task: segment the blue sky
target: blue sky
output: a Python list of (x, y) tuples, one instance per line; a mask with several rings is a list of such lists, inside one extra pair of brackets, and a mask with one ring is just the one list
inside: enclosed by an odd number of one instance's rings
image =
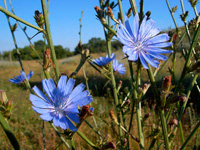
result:
[[(99, 0), (50, 0), (49, 16), (50, 26), (54, 45), (61, 45), (64, 47), (68, 47), (72, 52), (80, 39), (78, 34), (79, 30), (79, 19), (81, 15), (81, 11), (84, 11), (82, 22), (82, 43), (87, 43), (90, 38), (95, 37), (99, 37), (104, 38), (104, 34), (100, 22), (96, 18), (96, 13), (94, 9), (95, 6), (99, 5)], [(151, 18), (156, 21), (156, 26), (164, 30), (170, 27), (174, 28), (174, 25), (168, 10), (165, 0), (144, 0), (144, 10), (145, 12), (149, 10), (152, 12)], [(42, 11), (41, 4), (40, 0), (12, 0), (12, 3), (15, 10), (16, 15), (29, 22), (36, 25), (34, 18), (33, 18), (35, 9), (36, 10)], [(14, 46), (11, 35), (8, 25), (6, 17), (1, 11), (0, 14), (0, 52), (6, 50), (13, 50)], [(29, 43), (21, 29), (17, 27), (17, 31), (15, 33), (17, 41), (19, 47), (24, 47), (25, 45), (29, 45)], [(169, 0), (171, 7), (178, 5), (178, 11), (174, 14), (179, 27), (183, 25), (181, 21), (179, 16), (182, 12), (180, 4), (180, 0)], [(185, 10), (189, 10), (189, 14), (188, 21), (195, 16), (193, 11), (188, 1), (189, 0), (184, 0)], [(122, 0), (123, 12), (127, 12), (130, 7), (129, 0)], [(29, 36), (33, 36), (37, 31), (28, 27), (27, 30)], [(31, 41), (33, 42), (42, 39), (42, 35), (40, 34)], [(3, 1), (1, 0), (0, 5), (4, 7)], [(136, 0), (138, 8), (139, 10), (139, 2), (140, 1)], [(14, 24), (15, 22), (12, 18), (10, 23)], [(198, 4), (196, 9), (200, 8), (200, 4)], [(9, 4), (7, 0), (8, 9), (10, 10)], [(118, 11), (118, 9), (115, 9), (115, 15)]]

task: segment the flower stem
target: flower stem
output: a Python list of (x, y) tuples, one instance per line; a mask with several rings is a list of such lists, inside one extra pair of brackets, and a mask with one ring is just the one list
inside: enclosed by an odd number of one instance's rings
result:
[(193, 9), (196, 16), (197, 17), (198, 17), (198, 13), (195, 5), (193, 8)]
[[(162, 129), (164, 138), (165, 146), (166, 149), (168, 150), (170, 149), (169, 146), (168, 134), (167, 129), (167, 125), (165, 117), (164, 110), (161, 108), (159, 108), (159, 114), (160, 116)], [(148, 65), (149, 67), (149, 69), (147, 70), (149, 78), (150, 78), (152, 90), (154, 94), (156, 101), (157, 104), (159, 104), (160, 99), (157, 87), (156, 86), (155, 79), (153, 74), (152, 69), (150, 65)]]
[(133, 13), (134, 16), (137, 12), (137, 8), (135, 0), (129, 0)]
[(54, 64), (55, 64), (55, 72), (57, 80), (59, 79), (59, 70), (56, 57), (55, 51), (51, 35), (49, 23), (48, 14), (46, 4), (46, 0), (41, 0), (42, 7), (43, 11), (44, 19), (45, 24), (46, 36), (48, 43), (49, 46), (51, 50), (52, 59)]
[(63, 143), (70, 149), (70, 147), (66, 140), (65, 139), (60, 133), (57, 128), (52, 124), (54, 123), (50, 123), (51, 125), (54, 129), (57, 134), (60, 138)]
[[(142, 125), (142, 119), (141, 100), (140, 102), (137, 95), (136, 100), (136, 111), (137, 121), (138, 127), (138, 131), (140, 142), (140, 149), (144, 149), (144, 139)], [(141, 81), (140, 82), (141, 68), (142, 68), (141, 63), (142, 62), (138, 61), (137, 68), (136, 84), (136, 90), (135, 88), (136, 92), (139, 86)]]
[[(194, 34), (192, 42), (188, 53), (184, 67), (180, 78), (177, 86), (174, 92), (174, 95), (178, 93), (181, 88), (180, 88), (183, 81), (187, 73), (188, 68), (190, 64), (190, 60), (192, 52), (192, 50), (194, 47), (197, 41), (198, 37), (200, 33), (200, 25), (199, 25), (197, 30)], [(174, 106), (176, 104), (173, 104), (170, 108), (169, 112), (167, 114), (167, 122), (168, 122)]]
[(84, 120), (87, 125), (100, 137), (102, 140), (102, 136), (99, 131), (94, 128), (87, 120)]
[(15, 150), (20, 150), (21, 149), (19, 144), (15, 136), (11, 130), (10, 126), (9, 125), (5, 119), (4, 118), (2, 114), (0, 112), (0, 123), (3, 129), (6, 134), (12, 145)]
[(118, 0), (118, 4), (120, 13), (120, 18), (123, 24), (124, 24), (123, 12), (122, 7), (121, 0)]
[(97, 150), (101, 150), (93, 144), (80, 130), (77, 130), (76, 133), (84, 140), (94, 149)]
[[(111, 61), (110, 65), (111, 81), (114, 95), (114, 99), (115, 107), (117, 115), (117, 120), (120, 126), (121, 124), (121, 123), (120, 110), (119, 112), (117, 105), (118, 107), (119, 102), (117, 93), (116, 84), (114, 73), (112, 63)], [(106, 37), (107, 50), (108, 52), (109, 58), (111, 55), (112, 51), (111, 44), (111, 40), (109, 40), (109, 37)], [(121, 144), (122, 144), (122, 138), (123, 134), (121, 129), (119, 126), (119, 132)], [(108, 15), (108, 24), (110, 28), (110, 18)], [(110, 35), (108, 34), (107, 34), (108, 36)]]
[[(31, 41), (31, 37), (30, 39), (29, 37), (25, 30), (24, 30), (18, 20), (17, 23), (21, 29), (24, 33), (28, 40), (30, 44), (31, 49), (34, 51), (40, 60), (42, 59), (38, 53), (35, 49)], [(9, 0), (10, 6), (13, 13), (15, 16), (14, 8), (13, 8), (11, 0)], [(39, 30), (39, 32), (37, 34), (41, 32)]]
[(192, 138), (200, 126), (200, 121), (199, 121), (195, 128), (193, 130), (190, 134), (189, 136), (184, 143), (180, 149), (181, 150), (183, 150), (188, 143)]
[(45, 123), (43, 119), (42, 124), (42, 130), (43, 138), (43, 142), (44, 150), (46, 150), (46, 146), (45, 137)]
[[(19, 62), (21, 69), (21, 70), (25, 72), (23, 66), (21, 59), (20, 53), (18, 47), (14, 33), (14, 31), (12, 31), (11, 27), (12, 27), (10, 22), (9, 15), (6, 14), (8, 23), (12, 36), (13, 40), (17, 53), (17, 58)], [(25, 76), (24, 75), (26, 82), (26, 84), (30, 91), (32, 91), (29, 81), (27, 80), (26, 73)], [(6, 10), (7, 12), (7, 7), (6, 0), (4, 0), (5, 11)]]

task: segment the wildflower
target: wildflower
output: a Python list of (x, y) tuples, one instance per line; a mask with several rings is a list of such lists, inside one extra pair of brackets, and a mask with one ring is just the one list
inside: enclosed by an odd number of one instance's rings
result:
[(34, 111), (40, 114), (40, 118), (41, 118), (45, 121), (49, 121), (53, 120), (53, 124), (58, 127), (60, 127), (65, 130), (65, 129), (69, 129), (73, 131), (76, 131), (77, 129), (71, 121), (76, 122), (74, 123), (79, 123), (79, 113), (78, 106), (82, 107), (82, 106), (86, 105), (91, 102), (92, 102), (92, 98), (87, 90), (83, 91), (85, 87), (83, 84), (80, 84), (73, 89), (75, 83), (75, 79), (69, 78), (67, 82), (67, 76), (62, 75), (59, 80), (58, 83), (57, 87), (52, 79), (46, 80), (48, 79), (44, 79), (42, 82), (43, 89), (47, 95), (46, 97), (35, 85), (33, 88), (34, 92), (38, 95), (36, 96), (32, 94), (30, 95), (30, 99), (33, 105), (32, 107)]
[(15, 79), (10, 78), (9, 81), (13, 83), (18, 84), (25, 82), (25, 75), (28, 81), (32, 76), (34, 73), (34, 71), (30, 71), (30, 73), (26, 76), (24, 71), (21, 71), (21, 75), (14, 77), (13, 78)]
[(168, 58), (165, 56), (159, 54), (161, 53), (171, 53), (174, 51), (164, 50), (160, 48), (170, 47), (173, 44), (170, 42), (166, 42), (169, 40), (169, 36), (165, 33), (158, 35), (157, 35), (160, 31), (160, 29), (156, 28), (154, 28), (155, 22), (151, 19), (150, 18), (147, 22), (147, 17), (146, 15), (142, 21), (141, 25), (139, 25), (139, 18), (137, 13), (134, 18), (133, 27), (133, 31), (132, 31), (127, 17), (126, 16), (125, 23), (125, 27), (120, 20), (120, 24), (119, 22), (120, 27), (117, 31), (117, 36), (120, 42), (124, 45), (123, 48), (123, 52), (128, 56), (128, 60), (133, 61), (137, 61), (139, 58), (145, 70), (149, 68), (148, 67), (147, 63), (156, 68), (160, 67), (159, 66), (159, 61), (157, 60), (165, 60)]
[(121, 74), (125, 74), (126, 70), (126, 67), (125, 69), (124, 64), (118, 62), (118, 60), (113, 60), (113, 70), (116, 71), (117, 71)]
[(101, 57), (98, 59), (97, 57), (96, 61), (94, 58), (93, 60), (96, 64), (100, 66), (104, 66), (108, 64), (113, 60), (115, 59), (116, 55), (113, 53), (112, 53), (110, 58), (108, 55), (108, 53), (106, 57)]

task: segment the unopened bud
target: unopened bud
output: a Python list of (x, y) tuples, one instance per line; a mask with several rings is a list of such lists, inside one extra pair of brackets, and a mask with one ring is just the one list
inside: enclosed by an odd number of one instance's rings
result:
[(144, 92), (143, 94), (143, 90), (140, 86), (138, 89), (138, 99), (139, 99), (143, 96)]
[(106, 149), (116, 149), (116, 144), (113, 142), (108, 142), (104, 144), (102, 148), (103, 150)]
[(82, 50), (81, 53), (81, 62), (82, 64), (85, 63), (85, 62), (90, 55), (90, 50), (88, 49), (84, 50)]
[(47, 49), (46, 50), (43, 55), (43, 69), (46, 70), (50, 67), (52, 66), (55, 67), (55, 66), (52, 60), (51, 59), (51, 52), (49, 48)]
[(94, 8), (97, 13), (97, 15), (96, 15), (99, 19), (103, 25), (107, 24), (106, 19), (104, 17), (104, 11), (97, 6), (95, 7)]
[(131, 16), (132, 12), (132, 8), (129, 8), (128, 13), (125, 15), (129, 18)]
[(175, 126), (179, 125), (178, 124), (178, 120), (176, 119), (170, 119), (170, 120), (168, 124), (170, 127)]
[(163, 80), (162, 89), (163, 91), (168, 92), (169, 92), (171, 85), (171, 76), (166, 76)]
[(187, 99), (187, 97), (183, 95), (178, 95), (180, 96), (175, 96), (169, 101), (167, 101), (167, 105), (169, 105), (175, 103), (179, 101), (185, 102)]
[(196, 70), (198, 70), (199, 72), (200, 66), (200, 61), (197, 61), (195, 64), (191, 65), (188, 72), (192, 72)]
[(6, 104), (8, 100), (6, 94), (6, 92), (2, 90), (0, 90), (0, 104), (5, 105)]
[(174, 6), (176, 7), (172, 7), (172, 13), (176, 12), (176, 11), (178, 8), (178, 6)]
[(97, 13), (98, 13), (99, 10), (102, 10), (97, 6), (95, 7), (94, 8)]
[(43, 14), (41, 13), (37, 10), (35, 12), (35, 16), (34, 17), (36, 22), (40, 28), (43, 28), (44, 20)]
[(197, 5), (198, 1), (199, 0), (189, 0), (189, 2), (193, 8), (194, 7)]
[(112, 110), (110, 110), (109, 114), (111, 119), (117, 124), (118, 124), (117, 118), (116, 117)]
[(118, 93), (120, 89), (121, 89), (122, 85), (122, 83), (123, 83), (120, 79), (119, 84), (117, 88)]
[(10, 110), (10, 112), (13, 108), (13, 104), (12, 101), (8, 101), (6, 104), (6, 109)]
[(11, 30), (12, 32), (16, 31), (17, 27), (17, 23), (15, 23), (12, 27), (11, 25)]
[(130, 99), (129, 99), (125, 101), (125, 105), (129, 105), (131, 103)]
[(93, 114), (94, 108), (93, 107), (91, 108), (90, 106), (86, 105), (82, 107), (80, 114), (79, 113), (80, 118), (84, 120), (85, 119), (89, 116), (92, 116)]
[(150, 19), (151, 11), (147, 11), (145, 15), (147, 16), (147, 20), (149, 20)]
[(196, 31), (200, 22), (200, 16), (199, 14), (196, 18), (191, 20), (188, 25), (189, 28), (194, 30), (195, 31)]
[(122, 145), (125, 146), (127, 143), (127, 139), (125, 138), (124, 137)]
[(113, 14), (112, 10), (108, 5), (107, 10), (108, 14), (112, 19)]
[(180, 15), (182, 21), (186, 23), (186, 19), (188, 15), (189, 12), (187, 10), (186, 12)]
[(146, 82), (142, 87), (143, 94), (145, 94), (147, 90), (148, 84)]
[(109, 6), (107, 7), (107, 11), (108, 15), (112, 18), (111, 19), (117, 23), (119, 23), (115, 18), (111, 8)]
[(144, 115), (144, 118), (149, 118), (151, 115), (151, 113), (148, 113)]

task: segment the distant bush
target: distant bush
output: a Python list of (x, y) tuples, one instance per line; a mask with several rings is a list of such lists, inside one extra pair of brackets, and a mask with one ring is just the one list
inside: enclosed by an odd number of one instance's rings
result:
[[(107, 41), (103, 40), (100, 38), (92, 37), (94, 38), (92, 38), (87, 42), (89, 43), (83, 44), (82, 45), (83, 49), (89, 49), (90, 51), (90, 53), (95, 53), (106, 52), (107, 49), (106, 42)], [(120, 49), (121, 45), (119, 41), (113, 41), (112, 44), (112, 50), (115, 51), (119, 49)], [(76, 46), (74, 53), (75, 55), (79, 53), (79, 51), (80, 51), (78, 46)]]
[[(36, 51), (36, 52), (32, 50), (33, 49), (29, 46), (25, 46), (24, 48), (19, 48), (20, 53), (21, 55), (21, 59), (24, 60), (31, 60), (38, 59), (38, 57), (36, 53), (37, 52), (42, 58), (42, 55), (45, 49), (45, 45), (44, 41), (40, 40), (33, 43), (35, 44), (33, 45)], [(74, 53), (69, 50), (71, 49), (67, 48), (64, 48), (60, 45), (56, 45), (58, 46), (54, 46), (57, 58), (59, 59), (72, 56)], [(10, 56), (10, 51), (5, 51), (2, 53), (0, 53), (1, 58), (5, 60), (8, 60)], [(13, 49), (11, 52), (11, 56), (14, 61), (15, 57), (15, 56), (17, 53), (16, 49)]]

